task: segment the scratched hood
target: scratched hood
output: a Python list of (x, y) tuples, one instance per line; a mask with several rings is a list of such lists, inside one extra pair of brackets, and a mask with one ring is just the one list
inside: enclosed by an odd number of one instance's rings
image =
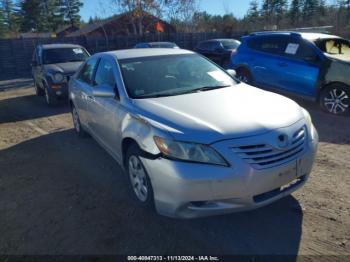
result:
[(280, 95), (255, 88), (245, 84), (240, 84), (226, 88), (203, 92), (169, 97), (133, 100), (138, 110), (140, 115), (154, 125), (171, 133), (175, 139), (183, 141), (191, 141), (201, 143), (209, 144), (220, 140), (251, 136), (261, 134), (279, 128), (288, 126), (303, 118), (303, 113), (301, 108), (296, 103), (289, 99)]
[(71, 75), (75, 73), (83, 62), (69, 62), (65, 63), (51, 64), (44, 65), (45, 70), (48, 72), (58, 72), (67, 75)]

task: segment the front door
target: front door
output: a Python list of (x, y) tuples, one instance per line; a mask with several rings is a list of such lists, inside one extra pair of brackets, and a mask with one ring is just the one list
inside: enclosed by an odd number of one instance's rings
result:
[[(105, 148), (109, 150), (115, 157), (120, 158), (119, 154), (119, 150), (121, 139), (119, 135), (120, 125), (120, 120), (119, 116), (120, 112), (120, 102), (118, 97), (113, 98), (93, 97), (93, 95), (88, 104), (88, 108), (90, 115), (89, 125), (93, 133), (99, 141), (99, 142), (103, 144)], [(116, 89), (115, 72), (116, 72), (115, 61), (108, 58), (101, 58), (96, 71), (93, 88), (97, 88), (102, 85), (107, 86), (114, 90)]]

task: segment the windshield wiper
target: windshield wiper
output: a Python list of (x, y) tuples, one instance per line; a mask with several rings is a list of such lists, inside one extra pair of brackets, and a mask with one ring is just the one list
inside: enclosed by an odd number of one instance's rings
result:
[(221, 85), (216, 86), (206, 86), (202, 87), (187, 91), (188, 92), (183, 92), (182, 94), (196, 93), (201, 92), (209, 91), (211, 90), (223, 88), (230, 87), (231, 85)]

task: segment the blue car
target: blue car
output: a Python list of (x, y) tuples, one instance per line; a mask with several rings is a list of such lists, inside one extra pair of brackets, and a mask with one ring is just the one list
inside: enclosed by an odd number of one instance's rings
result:
[(251, 34), (242, 38), (242, 43), (235, 54), (234, 52), (231, 57), (231, 67), (236, 70), (238, 77), (243, 81), (259, 87), (279, 92), (300, 96), (306, 99), (316, 101), (320, 104), (321, 108), (327, 112), (339, 115), (349, 115), (350, 111), (350, 42), (340, 37), (326, 34), (316, 33), (284, 32), (262, 32)]

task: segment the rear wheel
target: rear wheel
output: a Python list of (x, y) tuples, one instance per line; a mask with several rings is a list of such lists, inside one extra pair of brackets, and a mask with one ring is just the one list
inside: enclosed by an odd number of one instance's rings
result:
[(340, 84), (334, 84), (330, 86), (323, 89), (320, 95), (320, 99), (319, 100), (321, 108), (325, 111), (332, 114), (339, 115), (349, 115), (350, 113), (350, 88)]
[(239, 68), (236, 70), (238, 79), (243, 82), (248, 84), (252, 84), (253, 80), (253, 78), (251, 74), (247, 69), (243, 68)]
[(72, 112), (71, 110), (73, 122), (74, 126), (74, 128), (79, 137), (86, 137), (88, 135), (86, 131), (83, 128), (81, 124), (79, 116), (77, 111), (75, 107), (73, 105), (72, 108)]

